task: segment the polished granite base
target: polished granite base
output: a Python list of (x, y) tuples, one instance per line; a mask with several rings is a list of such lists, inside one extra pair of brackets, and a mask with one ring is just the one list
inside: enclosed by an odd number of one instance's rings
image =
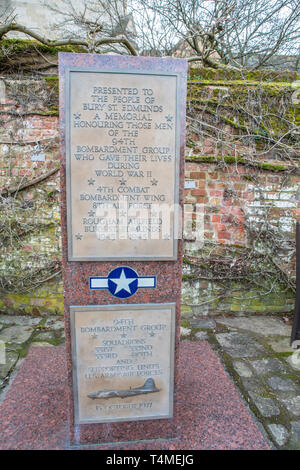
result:
[[(232, 449), (267, 450), (269, 446), (253, 419), (246, 405), (209, 344), (205, 341), (182, 341), (180, 345), (178, 415), (177, 438), (137, 441), (133, 433), (131, 442), (105, 443), (97, 442), (93, 445), (70, 446), (69, 441), (68, 409), (66, 383), (66, 362), (64, 346), (54, 347), (32, 347), (5, 396), (0, 408), (0, 449), (72, 449), (76, 448), (89, 449), (135, 450), (146, 449), (184, 450), (205, 449), (234, 450)], [(163, 426), (163, 420), (159, 420)]]

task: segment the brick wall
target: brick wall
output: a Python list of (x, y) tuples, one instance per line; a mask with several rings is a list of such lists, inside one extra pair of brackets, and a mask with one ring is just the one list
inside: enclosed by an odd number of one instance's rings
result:
[[(257, 285), (247, 283), (247, 278), (239, 277), (239, 268), (234, 274), (234, 279), (230, 279), (233, 268), (231, 264), (235, 263), (234, 267), (247, 264), (247, 256), (251, 255), (251, 246), (255, 243), (252, 236), (267, 226), (267, 230), (273, 231), (282, 243), (277, 249), (275, 262), (290, 276), (294, 277), (294, 251), (290, 242), (294, 240), (295, 232), (295, 223), (300, 215), (300, 192), (298, 175), (278, 175), (271, 171), (265, 171), (259, 174), (259, 184), (251, 180), (256, 171), (241, 165), (221, 167), (217, 164), (190, 163), (186, 162), (186, 180), (195, 181), (195, 189), (185, 189), (185, 202), (194, 213), (197, 204), (204, 205), (204, 244), (197, 245), (193, 239), (185, 242), (185, 253), (190, 255), (189, 260), (185, 260), (183, 290), (183, 311), (186, 316), (194, 314), (239, 313), (260, 313), (289, 312), (293, 310), (295, 296), (291, 290), (277, 283), (269, 293), (269, 283), (259, 277), (261, 271), (270, 271), (275, 275), (274, 268), (267, 258), (269, 244), (262, 243), (254, 246), (255, 252), (261, 255), (250, 263), (250, 277), (255, 276), (255, 262), (259, 263)], [(197, 271), (200, 278), (193, 274), (195, 270), (190, 261), (205, 263), (206, 252), (212, 250), (216, 264), (228, 256), (231, 262), (218, 272), (215, 267), (207, 273), (205, 267)], [(217, 280), (210, 280), (212, 270)], [(285, 246), (285, 241), (290, 243)]]
[[(189, 188), (185, 190), (186, 211), (195, 219), (198, 205), (202, 221), (203, 235), (187, 237), (185, 248), (182, 313), (186, 316), (197, 315), (290, 312), (293, 308), (294, 294), (290, 280), (295, 274), (294, 244), (295, 224), (300, 215), (300, 205), (299, 174), (273, 160), (266, 166), (255, 168), (242, 158), (236, 158), (236, 148), (241, 148), (245, 142), (235, 140), (235, 151), (230, 153), (227, 148), (225, 157), (208, 137), (198, 138), (198, 151), (190, 151), (189, 138), (194, 133), (188, 128), (186, 167), (186, 178)], [(1, 186), (2, 193), (1, 203), (2, 218), (1, 231), (3, 242), (0, 269), (2, 288), (0, 310), (5, 312), (44, 315), (63, 312), (62, 291), (60, 276), (60, 241), (58, 171), (59, 159), (57, 101), (57, 89), (44, 80), (29, 80), (17, 83), (6, 78), (0, 82), (0, 107), (2, 124), (0, 132)], [(29, 182), (50, 173), (50, 177), (22, 189)], [(9, 198), (5, 188), (12, 190)], [(225, 121), (223, 128), (229, 125)]]

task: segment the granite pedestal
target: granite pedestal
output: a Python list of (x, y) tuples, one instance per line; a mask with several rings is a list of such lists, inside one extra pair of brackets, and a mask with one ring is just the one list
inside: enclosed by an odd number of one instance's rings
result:
[[(0, 449), (70, 449), (75, 448), (90, 449), (124, 449), (137, 450), (141, 449), (190, 450), (197, 449), (216, 450), (268, 450), (269, 446), (261, 433), (248, 408), (215, 354), (207, 342), (185, 341), (180, 343), (177, 380), (178, 384), (178, 396), (175, 413), (178, 419), (176, 430), (176, 437), (150, 440), (147, 434), (141, 439), (139, 426), (133, 429), (129, 441), (126, 432), (123, 437), (128, 442), (111, 443), (108, 435), (106, 444), (73, 446), (69, 438), (67, 376), (67, 360), (64, 346), (54, 347), (35, 347), (31, 349), (0, 406)], [(164, 419), (159, 424), (163, 427)]]

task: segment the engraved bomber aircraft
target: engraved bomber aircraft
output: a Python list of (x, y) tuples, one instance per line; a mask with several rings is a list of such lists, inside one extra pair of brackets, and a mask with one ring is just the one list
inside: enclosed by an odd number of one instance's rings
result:
[(101, 390), (97, 392), (88, 394), (88, 397), (92, 399), (107, 399), (116, 397), (120, 398), (124, 398), (137, 395), (158, 392), (161, 390), (156, 387), (155, 383), (152, 378), (148, 378), (142, 386), (135, 388), (126, 389), (122, 390), (112, 390), (114, 389)]

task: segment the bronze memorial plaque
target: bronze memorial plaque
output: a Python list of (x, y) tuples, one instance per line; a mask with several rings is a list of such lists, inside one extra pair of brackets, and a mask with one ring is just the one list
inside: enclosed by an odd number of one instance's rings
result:
[(75, 420), (77, 424), (168, 418), (173, 415), (173, 371), (175, 304), (140, 304), (126, 305), (87, 306), (70, 306), (71, 313), (75, 410)]
[(69, 261), (114, 260), (168, 260), (177, 259), (177, 239), (179, 214), (178, 205), (179, 160), (178, 77), (176, 73), (126, 72), (87, 71), (67, 69), (66, 121), (67, 185), (68, 253)]

